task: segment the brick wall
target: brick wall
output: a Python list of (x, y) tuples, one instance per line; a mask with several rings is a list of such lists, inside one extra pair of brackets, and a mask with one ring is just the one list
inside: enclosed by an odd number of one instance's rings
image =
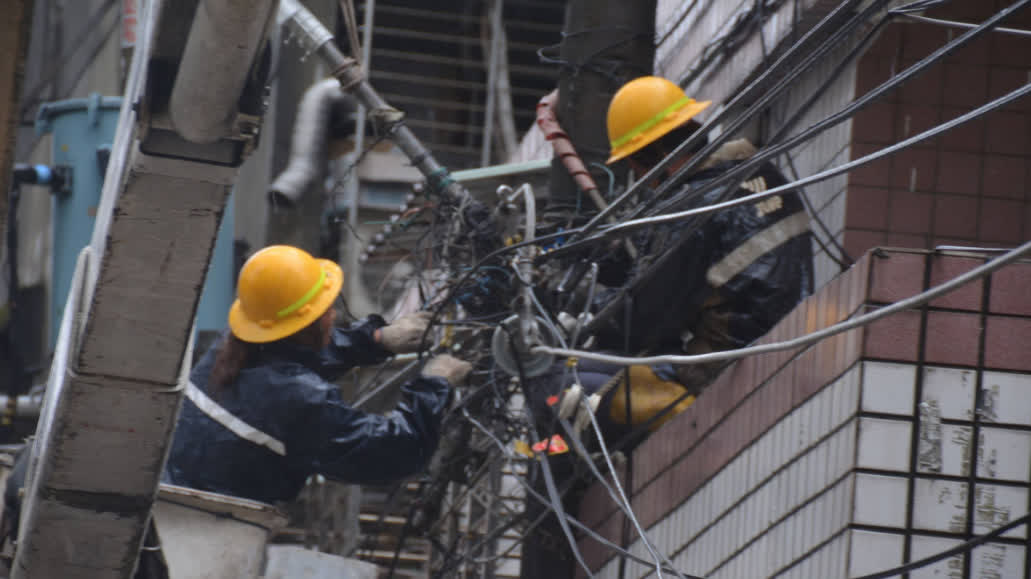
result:
[[(1018, 263), (928, 304), (821, 342), (808, 349), (744, 358), (726, 370), (695, 404), (656, 433), (633, 453), (635, 511), (658, 545), (685, 572), (710, 577), (760, 577), (780, 572), (799, 577), (850, 577), (918, 558), (1027, 512), (1031, 461), (1031, 363), (1026, 351), (1031, 339), (1031, 263)], [(984, 263), (983, 255), (880, 250), (869, 254), (782, 320), (762, 342), (785, 340), (908, 296)], [(1023, 532), (942, 564), (941, 573), (955, 565), (971, 576), (994, 569), (1007, 577), (1026, 577)], [(600, 487), (588, 491), (579, 512), (584, 522), (618, 542), (623, 518)], [(580, 547), (599, 577), (617, 577), (618, 564), (607, 549), (586, 538)], [(644, 577), (648, 568), (633, 563), (629, 577)], [(942, 460), (926, 461), (929, 440)], [(948, 491), (951, 502), (933, 503), (935, 494)], [(635, 541), (632, 550), (648, 559), (643, 545)]]
[[(875, 245), (923, 248), (939, 245), (1012, 246), (1031, 236), (1031, 98), (1025, 98), (993, 113), (850, 174), (845, 221), (845, 247), (855, 255)], [(859, 157), (960, 115), (1031, 81), (1031, 38), (991, 32), (963, 48), (859, 114), (853, 119), (852, 158)], [(855, 93), (863, 94), (957, 36), (958, 31), (931, 24), (905, 22), (890, 25), (859, 63)], [(977, 23), (1010, 2), (954, 2), (936, 11), (928, 11), (929, 16)], [(1028, 28), (1031, 24), (1031, 10), (1025, 10), (1003, 25)]]

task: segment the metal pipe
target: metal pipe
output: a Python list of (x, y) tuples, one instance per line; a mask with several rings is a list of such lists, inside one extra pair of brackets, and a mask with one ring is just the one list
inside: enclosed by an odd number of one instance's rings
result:
[(503, 0), (492, 0), (490, 7), (490, 31), (489, 58), (486, 102), (485, 107), (483, 140), (481, 150), (481, 166), (486, 166), (490, 164), (491, 152), (493, 137), (494, 119), (498, 78), (498, 69), (500, 62)]
[(39, 416), (43, 401), (43, 394), (24, 394), (12, 397), (5, 395), (0, 395), (0, 408), (5, 408), (5, 413), (8, 417), (27, 418), (34, 418)]
[[(367, 117), (367, 109), (363, 103), (358, 102), (355, 131), (353, 158), (349, 162), (353, 168), (349, 173), (345, 184), (346, 192), (346, 201), (348, 209), (346, 217), (349, 231), (358, 232), (359, 224), (358, 216), (360, 208), (360, 183), (358, 165), (362, 158), (365, 147), (365, 137)], [(366, 0), (364, 7), (361, 52), (361, 70), (368, 70), (371, 62), (373, 24), (376, 0)], [(359, 272), (361, 248), (358, 244), (359, 239), (348, 238), (345, 248), (344, 258), (347, 271)], [(361, 284), (348, 284), (345, 297), (352, 303), (368, 302)]]
[(299, 105), (292, 135), (290, 159), (286, 168), (273, 182), (269, 190), (271, 194), (278, 194), (291, 203), (296, 203), (307, 190), (324, 176), (326, 170), (329, 122), (332, 112), (338, 107), (348, 103), (353, 109), (354, 99), (342, 91), (339, 82), (334, 78), (328, 78), (312, 85), (304, 94)]
[(211, 143), (231, 134), (238, 109), (238, 102), (274, 11), (276, 0), (202, 0), (198, 6), (187, 40), (170, 99), (169, 112), (173, 126), (182, 137), (196, 143)]
[[(558, 107), (559, 91), (556, 89), (540, 99), (537, 106), (536, 121), (546, 140), (551, 143), (554, 153), (561, 161), (579, 188), (586, 193), (598, 210), (604, 212), (608, 209), (608, 205), (600, 193), (596, 182), (587, 169), (571, 141), (558, 122), (556, 111)], [(629, 256), (633, 259), (637, 258), (637, 250), (629, 241), (625, 241), (624, 245)], [(615, 223), (615, 216), (611, 215), (606, 219), (610, 223)]]
[(402, 124), (399, 112), (389, 106), (368, 82), (363, 78), (360, 65), (354, 60), (344, 55), (332, 41), (333, 36), (318, 19), (297, 0), (280, 0), (279, 19), (286, 23), (307, 49), (321, 57), (345, 90), (354, 94), (362, 104), (369, 109), (370, 113), (383, 121), (386, 129), (392, 132), (392, 139), (418, 170), (426, 177), (431, 193), (441, 194), (456, 201), (466, 199), (469, 195), (466, 189), (452, 179), (447, 169), (439, 163), (407, 127)]

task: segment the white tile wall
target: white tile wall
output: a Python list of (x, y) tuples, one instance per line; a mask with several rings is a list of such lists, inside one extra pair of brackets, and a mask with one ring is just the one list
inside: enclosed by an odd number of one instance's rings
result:
[(1025, 553), (1025, 547), (994, 543), (988, 543), (973, 550), (971, 554), (971, 577), (980, 579), (1009, 578), (1021, 577), (1023, 573)]
[[(916, 570), (909, 574), (911, 579), (945, 579), (961, 576), (964, 562), (964, 555), (960, 554)], [(910, 560), (917, 560), (943, 552), (954, 547), (963, 541), (959, 539), (950, 539), (941, 537), (914, 535), (911, 539), (911, 555)]]
[[(828, 487), (853, 467), (856, 450), (856, 431), (854, 415), (858, 408), (860, 371), (858, 364), (833, 383), (816, 394), (804, 405), (781, 420), (762, 437), (741, 453), (687, 501), (647, 531), (664, 553), (681, 553), (687, 562), (682, 570), (695, 574), (703, 574), (716, 567), (802, 503)], [(849, 478), (849, 492), (843, 498), (828, 491), (838, 502), (820, 499), (823, 507), (840, 511), (843, 523), (834, 530), (827, 523), (838, 520), (827, 513), (815, 518), (814, 511), (801, 510), (811, 519), (804, 523), (796, 521), (797, 515), (779, 524), (795, 524), (803, 532), (799, 538), (786, 534), (778, 537), (781, 549), (793, 549), (792, 541), (812, 546), (827, 539), (847, 522), (852, 484)], [(743, 558), (733, 565), (768, 568), (767, 564), (788, 565), (793, 559), (779, 560), (775, 554), (763, 555), (773, 539), (757, 540), (738, 556)], [(630, 547), (635, 554), (647, 558), (647, 551), (639, 540)], [(618, 561), (608, 562), (600, 578), (618, 568)], [(792, 464), (771, 478), (772, 474), (792, 460)], [(646, 567), (640, 567), (641, 576), (650, 572)], [(735, 505), (736, 501), (753, 491), (745, 500)], [(811, 445), (826, 437), (818, 446)]]
[(963, 533), (966, 527), (968, 498), (968, 483), (936, 479), (916, 479), (914, 487), (913, 527), (917, 529), (959, 533)]
[(905, 527), (907, 507), (909, 498), (908, 480), (903, 477), (886, 476), (869, 474), (857, 474), (856, 479), (855, 504), (853, 518), (853, 523), (902, 528)]
[(849, 561), (849, 577), (858, 577), (897, 566), (902, 563), (904, 548), (904, 535), (898, 534), (853, 530), (851, 530), (851, 545)]
[[(852, 493), (852, 477), (847, 477), (826, 492), (771, 528), (760, 538), (729, 560), (719, 562), (715, 556), (706, 558), (707, 562), (715, 561), (720, 567), (708, 569), (703, 575), (712, 579), (737, 579), (743, 577), (768, 577), (796, 562), (804, 555), (842, 530), (848, 524), (847, 502)], [(692, 555), (702, 555), (703, 546), (696, 542), (683, 552), (677, 559), (690, 560)]]
[[(974, 442), (978, 449), (977, 476), (1001, 481), (991, 484), (932, 478), (919, 478), (912, 482), (904, 475), (858, 473), (836, 479), (856, 467), (906, 473), (910, 471), (913, 421), (901, 418), (912, 416), (917, 369), (913, 365), (863, 362), (783, 419), (694, 494), (685, 504), (648, 530), (663, 552), (674, 555), (674, 564), (686, 572), (715, 579), (760, 577), (821, 578), (855, 577), (902, 564), (905, 542), (910, 540), (912, 561), (955, 546), (966, 531), (968, 511), (973, 503), (973, 532), (982, 534), (1028, 512), (1031, 475), (1031, 432), (1007, 426), (1031, 421), (1024, 413), (1031, 412), (1031, 377), (1003, 372), (985, 373), (985, 419), (999, 426), (982, 426), (975, 442), (971, 425), (942, 424), (932, 416), (958, 420), (973, 419), (976, 375), (971, 371), (933, 366), (924, 370), (923, 409), (933, 406), (935, 413), (922, 415), (922, 428), (933, 422), (941, 459), (935, 473), (953, 476), (969, 476)], [(971, 553), (972, 579), (1023, 577), (1025, 548), (994, 542)], [(915, 579), (962, 577), (963, 556), (956, 556), (910, 574)], [(911, 501), (913, 530), (959, 534), (955, 539), (929, 535), (904, 535)], [(851, 523), (898, 529), (898, 533), (847, 529)], [(634, 563), (630, 577), (653, 576), (654, 568)], [(618, 561), (612, 560), (598, 577), (615, 579), (618, 575)], [(1007, 533), (1006, 537), (1025, 541), (1029, 533), (1023, 526)], [(895, 419), (853, 415), (859, 410), (899, 416)], [(631, 549), (646, 560), (649, 556), (639, 540)], [(813, 447), (813, 443), (848, 421), (848, 425)]]
[(924, 378), (921, 401), (931, 404), (936, 404), (940, 410), (942, 419), (972, 420), (974, 409), (976, 375), (974, 371), (929, 366), (924, 368)]
[(977, 472), (977, 476), (984, 478), (1008, 480), (1027, 482), (1031, 479), (1031, 432), (991, 427), (983, 427), (980, 432)]
[(971, 426), (966, 426), (943, 424), (940, 428), (940, 437), (936, 443), (940, 447), (941, 463), (940, 468), (934, 469), (918, 466), (918, 472), (927, 473), (937, 473), (955, 476), (967, 476), (970, 472), (973, 430)]
[(912, 444), (912, 423), (904, 420), (891, 420), (862, 417), (859, 422), (859, 449), (857, 467), (906, 472), (910, 471), (910, 451)]
[(1026, 425), (1031, 425), (1031, 375), (985, 371), (982, 380), (982, 387), (985, 410), (982, 415), (982, 419), (987, 422), (1008, 423)]
[[(984, 534), (1017, 518), (1027, 513), (1028, 509), (1028, 491), (1027, 487), (986, 484), (976, 484), (974, 494), (975, 505), (974, 514), (974, 534)], [(1026, 524), (1006, 533), (1004, 537), (1021, 538), (1027, 537)]]
[(881, 362), (863, 361), (863, 376), (862, 411), (912, 416), (913, 406), (916, 378), (916, 366), (912, 364), (902, 364)]
[[(801, 579), (824, 578), (828, 579), (844, 577), (846, 573), (847, 556), (850, 536), (846, 531), (811, 555), (780, 575), (783, 579)], [(742, 575), (739, 577), (763, 577), (762, 573), (753, 575)]]

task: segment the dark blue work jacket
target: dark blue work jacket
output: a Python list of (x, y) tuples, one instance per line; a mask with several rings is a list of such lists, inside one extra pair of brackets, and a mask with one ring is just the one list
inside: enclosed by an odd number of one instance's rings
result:
[(450, 386), (444, 378), (415, 378), (402, 387), (403, 399), (396, 409), (385, 416), (357, 411), (341, 400), (338, 388), (328, 381), (354, 366), (378, 363), (390, 355), (371, 338), (375, 329), (385, 324), (377, 315), (347, 329), (335, 329), (331, 346), (320, 353), (284, 341), (262, 346), (256, 360), (242, 370), (234, 384), (218, 397), (208, 397), (207, 386), (219, 341), (202, 358), (189, 375), (194, 386), (234, 418), (275, 443), (259, 444), (242, 437), (200, 409), (192, 399), (184, 399), (166, 469), (165, 482), (269, 503), (296, 497), (309, 475), (318, 473), (332, 479), (359, 484), (383, 484), (421, 471), (437, 447), (442, 417), (449, 402)]

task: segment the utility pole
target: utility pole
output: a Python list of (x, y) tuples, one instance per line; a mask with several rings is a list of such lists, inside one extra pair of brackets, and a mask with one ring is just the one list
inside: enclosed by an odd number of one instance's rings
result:
[[(608, 156), (609, 146), (605, 121), (609, 101), (618, 88), (631, 79), (652, 73), (654, 56), (656, 0), (643, 0), (630, 2), (615, 0), (569, 0), (559, 57), (563, 64), (559, 82), (559, 121), (588, 168), (599, 183), (608, 183), (608, 178), (591, 163), (603, 163)], [(552, 198), (557, 201), (576, 203), (577, 187), (559, 160), (555, 158), (552, 165), (550, 188)]]
[[(653, 73), (656, 0), (568, 0), (563, 38), (559, 51), (562, 68), (559, 81), (558, 121), (598, 184), (609, 183), (608, 177), (593, 164), (603, 164), (610, 154), (606, 123), (608, 104), (613, 94), (628, 80)], [(552, 514), (524, 540), (521, 561), (521, 578), (528, 579), (538, 577), (570, 577), (575, 575), (576, 564), (556, 518)], [(551, 199), (556, 202), (574, 204), (579, 194), (577, 186), (557, 156), (552, 162), (549, 186)], [(560, 489), (573, 469), (560, 458), (551, 463)], [(566, 511), (576, 514), (581, 494), (575, 489), (563, 500)], [(535, 520), (546, 508), (533, 501), (526, 501), (526, 521)], [(540, 476), (536, 478), (537, 491), (547, 494)], [(617, 183), (625, 176), (625, 172), (617, 173)]]

